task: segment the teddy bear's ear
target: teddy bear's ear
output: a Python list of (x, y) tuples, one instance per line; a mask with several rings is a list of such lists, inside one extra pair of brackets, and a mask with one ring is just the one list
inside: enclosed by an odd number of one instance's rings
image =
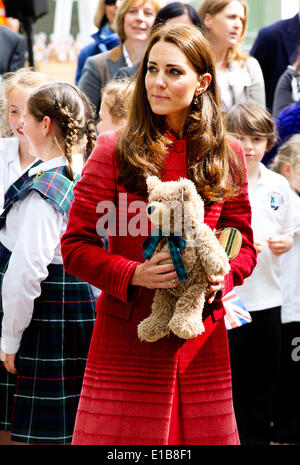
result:
[(148, 176), (146, 179), (147, 186), (149, 194), (156, 186), (157, 186), (161, 184), (161, 180), (156, 176)]

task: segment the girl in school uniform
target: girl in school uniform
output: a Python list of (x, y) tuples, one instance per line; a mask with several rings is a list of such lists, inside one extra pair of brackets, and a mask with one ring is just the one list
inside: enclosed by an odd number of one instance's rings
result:
[(19, 443), (40, 444), (65, 444), (71, 442), (75, 417), (95, 315), (95, 298), (89, 285), (65, 272), (60, 251), (60, 239), (66, 228), (69, 210), (73, 199), (73, 188), (78, 177), (72, 170), (72, 147), (85, 137), (87, 157), (97, 139), (93, 120), (94, 116), (87, 100), (80, 90), (70, 84), (57, 82), (41, 86), (30, 94), (26, 104), (23, 131), (29, 142), (31, 152), (42, 161), (39, 165), (30, 169), (28, 180), (10, 200), (0, 218), (0, 275), (1, 297), (0, 305), (1, 339), (0, 393), (0, 430), (11, 431), (11, 440)]
[[(45, 83), (50, 80), (46, 75), (28, 69), (22, 68), (15, 72), (7, 73), (1, 83), (1, 112), (2, 116), (1, 123), (1, 135), (6, 135), (7, 137), (0, 137), (0, 212), (4, 209), (5, 195), (12, 184), (20, 177), (19, 186), (28, 178), (28, 169), (35, 163), (40, 163), (30, 152), (28, 142), (23, 133), (23, 127), (24, 121), (23, 116), (26, 100), (31, 91), (40, 85)], [(15, 190), (8, 195), (14, 194)]]

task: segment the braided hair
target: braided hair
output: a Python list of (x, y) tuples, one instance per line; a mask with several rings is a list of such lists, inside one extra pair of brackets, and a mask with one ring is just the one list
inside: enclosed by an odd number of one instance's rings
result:
[(67, 169), (70, 179), (74, 180), (74, 176), (72, 166), (72, 153), (75, 146), (81, 144), (85, 138), (85, 150), (84, 157), (86, 162), (96, 142), (96, 130), (93, 122), (95, 117), (92, 107), (84, 93), (80, 89), (73, 85), (66, 82), (57, 81), (41, 86), (33, 91), (30, 95), (27, 101), (27, 108), (31, 115), (38, 121), (42, 121), (46, 115), (55, 123), (55, 128), (54, 141), (60, 148), (63, 147), (63, 151), (68, 163)]

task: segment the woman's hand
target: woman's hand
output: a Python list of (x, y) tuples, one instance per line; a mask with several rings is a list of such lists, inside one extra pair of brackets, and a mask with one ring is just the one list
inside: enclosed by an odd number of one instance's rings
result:
[(294, 240), (292, 236), (288, 235), (276, 235), (278, 236), (270, 237), (268, 240), (268, 245), (271, 251), (274, 255), (279, 256), (289, 251), (292, 246), (294, 242)]
[(210, 276), (209, 279), (209, 286), (208, 291), (206, 295), (206, 299), (210, 305), (213, 302), (216, 296), (217, 292), (225, 290), (224, 289), (224, 276), (218, 275), (214, 276)]
[(152, 256), (150, 260), (146, 260), (145, 262), (137, 266), (132, 276), (130, 283), (132, 285), (138, 286), (142, 286), (150, 289), (165, 288), (174, 288), (178, 286), (178, 282), (172, 283), (169, 282), (177, 278), (177, 274), (174, 267), (173, 263), (165, 264), (159, 264), (163, 260), (171, 259), (171, 256), (169, 252), (160, 252)]
[(8, 372), (15, 375), (17, 372), (15, 365), (15, 362), (16, 354), (7, 354), (1, 350), (1, 361), (2, 361), (4, 366)]

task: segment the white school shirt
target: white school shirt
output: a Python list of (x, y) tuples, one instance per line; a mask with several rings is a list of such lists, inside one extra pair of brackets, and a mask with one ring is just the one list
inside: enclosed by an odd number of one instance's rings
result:
[(257, 264), (250, 276), (245, 279), (243, 285), (236, 287), (235, 290), (245, 305), (248, 311), (257, 311), (279, 306), (282, 304), (281, 280), (281, 264), (280, 257), (274, 255), (269, 248), (267, 244), (267, 239), (272, 236), (279, 234), (288, 234), (292, 235), (293, 227), (293, 212), (292, 191), (287, 180), (283, 176), (268, 169), (260, 162), (260, 178), (254, 187), (249, 182), (249, 196), (252, 212), (252, 219), (251, 224), (254, 235), (254, 240), (262, 243), (262, 252), (257, 254)]
[[(31, 321), (34, 304), (34, 300), (41, 295), (41, 283), (48, 275), (48, 264), (62, 264), (60, 241), (62, 235), (66, 229), (68, 218), (60, 213), (36, 191), (31, 191), (25, 199), (14, 203), (7, 215), (5, 226), (0, 231), (0, 241), (8, 250), (12, 252), (2, 285), (2, 298), (3, 314), (1, 341), (1, 349), (6, 353), (14, 354), (18, 351), (23, 333)], [(65, 157), (61, 156), (47, 161), (29, 170), (29, 176), (35, 175), (41, 170), (45, 171), (52, 168), (68, 165)]]
[[(0, 214), (3, 210), (4, 204), (4, 198), (5, 194), (8, 189), (28, 168), (22, 169), (19, 158), (19, 140), (15, 137), (11, 137), (9, 138), (0, 138)], [(32, 164), (36, 161), (35, 159)]]
[(300, 284), (299, 280), (300, 274), (300, 198), (293, 190), (293, 228), (295, 232), (294, 235), (294, 245), (289, 251), (281, 256), (282, 272), (281, 278), (283, 298), (281, 314), (281, 319), (282, 323), (299, 322), (300, 320)]

